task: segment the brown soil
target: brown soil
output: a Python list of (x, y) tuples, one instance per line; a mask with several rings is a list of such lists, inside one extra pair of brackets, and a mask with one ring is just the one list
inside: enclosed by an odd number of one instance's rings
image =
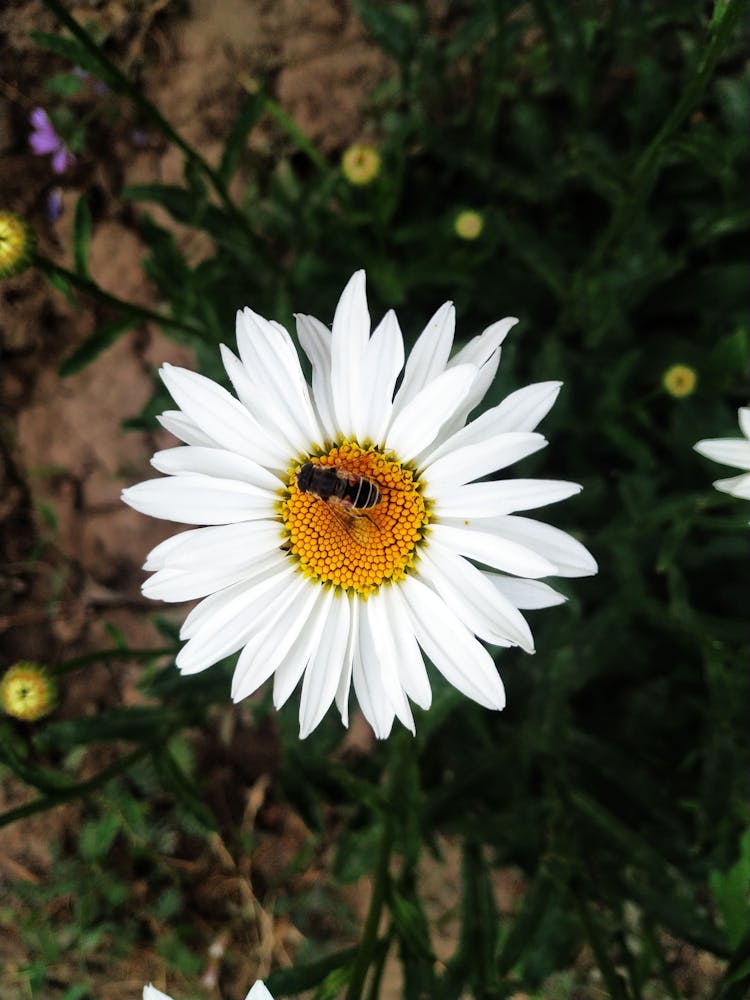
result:
[[(150, 454), (170, 441), (165, 433), (122, 432), (122, 422), (136, 415), (150, 397), (155, 369), (165, 361), (193, 367), (191, 353), (148, 324), (128, 335), (79, 374), (63, 379), (57, 374), (58, 363), (108, 317), (107, 308), (83, 299), (70, 303), (34, 271), (0, 283), (0, 671), (19, 658), (51, 663), (113, 644), (105, 627), (119, 628), (133, 647), (161, 645), (149, 616), (159, 609), (140, 596), (141, 563), (150, 548), (173, 531), (171, 526), (137, 514), (119, 501), (121, 487), (150, 476)], [(92, 2), (68, 5), (75, 16), (106, 41), (107, 51), (141, 86), (173, 126), (211, 162), (217, 162), (232, 119), (249, 88), (262, 77), (297, 125), (327, 154), (334, 155), (367, 132), (361, 105), (374, 84), (392, 69), (369, 41), (347, 3), (319, 0), (310, 3), (196, 0), (188, 6), (154, 0)], [(131, 114), (111, 115), (117, 103), (105, 94), (98, 105), (90, 86), (71, 102), (79, 113), (94, 114), (87, 150), (61, 179), (52, 175), (49, 158), (32, 156), (27, 144), (31, 109), (59, 102), (44, 86), (50, 75), (70, 69), (29, 41), (30, 30), (54, 31), (56, 22), (37, 0), (12, 0), (0, 9), (0, 207), (17, 211), (34, 223), (41, 253), (70, 267), (72, 220), (77, 199), (85, 192), (94, 218), (90, 265), (96, 282), (119, 297), (158, 309), (158, 297), (143, 277), (136, 213), (116, 196), (127, 183), (180, 182), (183, 156), (151, 132), (134, 138)], [(192, 884), (207, 973), (218, 971), (224, 996), (244, 997), (248, 983), (277, 964), (289, 964), (302, 937), (288, 917), (271, 916), (278, 878), (313, 841), (310, 831), (268, 792), (277, 761), (274, 733), (251, 730), (242, 711), (229, 706), (215, 717), (216, 731), (197, 737), (194, 749), (209, 770), (215, 812), (258, 838), (252, 856), (231, 851), (218, 837), (172, 859)], [(48, 882), (55, 844), (74, 843), (86, 807), (71, 804), (0, 829), (0, 885)], [(75, 717), (140, 700), (135, 684), (140, 666), (120, 663), (94, 667), (68, 676), (56, 717)], [(165, 962), (146, 951), (128, 968), (113, 969), (94, 955), (87, 965), (102, 999), (136, 998), (149, 977), (178, 996), (190, 987), (166, 976)], [(35, 958), (4, 918), (0, 926), (0, 995), (6, 1000), (27, 996), (22, 967)], [(282, 894), (303, 894), (317, 883), (325, 887), (325, 844), (318, 844), (306, 869), (286, 881)], [(348, 923), (329, 927), (325, 950), (350, 943), (353, 923), (366, 905), (367, 885), (350, 892)], [(31, 799), (30, 791), (6, 775), (0, 783), (0, 812)], [(81, 781), (97, 771), (125, 748), (85, 755), (77, 772)], [(263, 124), (250, 140), (257, 153), (272, 155), (281, 137)], [(206, 249), (195, 235), (174, 227), (182, 249), (193, 260)], [(47, 218), (47, 196), (59, 185), (63, 211), (55, 223)], [(54, 966), (61, 990), (78, 975), (73, 962)], [(263, 902), (254, 896), (253, 885), (266, 886)], [(210, 945), (232, 958), (210, 958)], [(156, 941), (163, 929), (153, 923), (149, 932)], [(146, 885), (132, 889), (148, 900)]]
[[(150, 397), (154, 370), (164, 361), (191, 366), (191, 353), (148, 324), (124, 338), (81, 373), (62, 380), (56, 366), (105, 319), (107, 310), (90, 301), (69, 302), (33, 271), (0, 283), (0, 671), (19, 658), (53, 663), (112, 643), (104, 624), (120, 629), (134, 648), (160, 642), (149, 618), (156, 608), (140, 596), (141, 564), (148, 549), (172, 532), (170, 526), (137, 514), (119, 502), (121, 487), (149, 476), (148, 456), (169, 441), (165, 433), (122, 432), (122, 426)], [(373, 87), (393, 69), (366, 36), (346, 0), (193, 0), (189, 7), (160, 0), (92, 0), (68, 5), (74, 15), (106, 39), (108, 51), (142, 86), (164, 115), (211, 162), (217, 162), (227, 129), (247, 90), (260, 78), (270, 81), (275, 98), (322, 152), (335, 158), (350, 142), (370, 138), (364, 104)], [(321, 953), (351, 943), (368, 904), (369, 887), (365, 879), (332, 899), (327, 873), (335, 829), (318, 839), (272, 794), (278, 747), (273, 730), (252, 728), (244, 711), (228, 705), (213, 716), (214, 729), (195, 736), (193, 747), (216, 813), (254, 846), (243, 851), (215, 836), (162, 859), (189, 886), (205, 976), (218, 975), (224, 997), (235, 999), (273, 966), (290, 964), (302, 944), (308, 958), (317, 957), (315, 941), (302, 942), (300, 910), (314, 908)], [(126, 183), (180, 182), (183, 157), (148, 132), (136, 141), (128, 114), (99, 122), (88, 151), (62, 179), (52, 176), (48, 158), (33, 157), (27, 148), (29, 111), (52, 102), (44, 80), (66, 68), (29, 41), (29, 30), (55, 30), (54, 20), (37, 0), (6, 0), (0, 11), (0, 207), (15, 210), (33, 221), (42, 253), (69, 266), (74, 205), (85, 192), (95, 216), (90, 269), (98, 282), (115, 295), (158, 309), (158, 297), (143, 276), (136, 212), (116, 198)], [(28, 998), (24, 968), (33, 959), (16, 927), (14, 903), (5, 899), (9, 884), (50, 884), (59, 847), (72, 849), (87, 808), (74, 803), (0, 829), (0, 996), (5, 1000)], [(100, 1000), (134, 1000), (149, 979), (179, 998), (197, 986), (179, 980), (153, 948), (145, 948), (114, 969), (108, 961), (106, 943), (86, 960)], [(138, 701), (138, 665), (118, 662), (69, 675), (57, 717), (71, 718)], [(456, 942), (460, 857), (455, 845), (444, 843), (441, 864), (425, 857), (421, 873), (426, 910), (435, 928), (433, 944), (439, 961), (447, 960)], [(131, 895), (152, 942), (168, 931), (149, 912), (149, 886), (134, 876)], [(517, 873), (500, 874), (496, 890), (501, 911), (511, 913), (523, 886)], [(30, 791), (6, 775), (0, 782), (0, 812), (30, 800)], [(80, 780), (92, 775), (123, 750), (84, 755), (77, 766)], [(353, 752), (367, 752), (371, 734), (355, 715), (345, 742)], [(76, 959), (54, 965), (58, 997), (80, 975)], [(256, 152), (272, 155), (280, 136), (265, 125), (250, 140)], [(383, 981), (383, 1000), (401, 997), (400, 972), (393, 961)], [(52, 224), (45, 213), (49, 192), (60, 185), (63, 215)], [(183, 251), (197, 259), (205, 248), (193, 235), (174, 228)], [(61, 922), (60, 912), (41, 913), (39, 921)], [(295, 862), (303, 852), (310, 858), (301, 868)], [(219, 997), (216, 985), (205, 996)]]

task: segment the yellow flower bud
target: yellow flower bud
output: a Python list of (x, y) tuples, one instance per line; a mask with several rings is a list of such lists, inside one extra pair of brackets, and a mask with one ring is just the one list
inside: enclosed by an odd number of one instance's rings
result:
[(379, 174), (381, 162), (379, 153), (374, 147), (364, 144), (353, 144), (343, 154), (341, 164), (344, 175), (351, 185), (364, 186), (371, 183)]
[(29, 265), (35, 244), (35, 240), (33, 231), (27, 222), (20, 216), (10, 211), (0, 209), (0, 279), (9, 277), (22, 271)]
[(24, 721), (36, 721), (53, 711), (57, 703), (57, 686), (54, 679), (43, 665), (29, 661), (21, 661), (10, 667), (0, 681), (0, 704), (7, 714)]
[(483, 217), (479, 212), (472, 210), (466, 210), (461, 212), (455, 217), (454, 224), (454, 231), (461, 239), (468, 240), (473, 240), (479, 237), (484, 227), (484, 221)]
[(697, 374), (693, 368), (683, 364), (674, 364), (664, 374), (662, 380), (663, 386), (669, 394), (675, 398), (681, 398), (690, 395), (695, 389), (697, 382)]

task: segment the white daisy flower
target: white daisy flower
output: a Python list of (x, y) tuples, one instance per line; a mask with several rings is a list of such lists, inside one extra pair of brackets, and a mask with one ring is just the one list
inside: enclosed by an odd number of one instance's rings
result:
[[(258, 981), (250, 990), (245, 1000), (273, 1000), (273, 997), (262, 982)], [(172, 998), (162, 992), (149, 984), (143, 988), (143, 1000), (172, 1000)]]
[(742, 499), (750, 499), (750, 407), (741, 407), (738, 411), (740, 429), (746, 437), (743, 438), (725, 438), (701, 440), (693, 447), (702, 455), (722, 464), (744, 470), (740, 475), (718, 480), (713, 483), (716, 489)]
[(158, 452), (151, 463), (166, 476), (124, 490), (124, 501), (147, 515), (203, 526), (170, 538), (151, 551), (144, 568), (155, 573), (142, 587), (146, 596), (171, 602), (204, 598), (187, 616), (180, 635), (187, 641), (175, 661), (183, 673), (192, 674), (240, 650), (232, 685), (232, 699), (241, 701), (274, 674), (273, 703), (280, 709), (302, 678), (299, 734), (304, 738), (317, 726), (334, 699), (346, 726), (350, 686), (378, 738), (386, 738), (396, 717), (414, 732), (410, 700), (427, 709), (432, 697), (423, 655), (460, 691), (491, 710), (505, 707), (504, 688), (486, 644), (534, 649), (531, 632), (520, 610), (552, 606), (565, 599), (539, 578), (588, 576), (598, 569), (590, 553), (567, 533), (517, 513), (567, 498), (581, 489), (574, 483), (516, 478), (475, 482), (543, 448), (547, 441), (534, 429), (553, 405), (561, 383), (538, 383), (518, 391), (468, 424), (466, 419), (484, 397), (497, 371), (502, 340), (517, 321), (510, 317), (494, 323), (451, 357), (455, 320), (453, 304), (446, 303), (433, 315), (405, 362), (403, 337), (393, 310), (371, 332), (363, 270), (352, 276), (339, 301), (331, 330), (311, 316), (297, 316), (297, 333), (312, 368), (312, 387), (305, 380), (293, 342), (283, 326), (246, 309), (237, 315), (239, 358), (222, 346), (223, 361), (237, 396), (199, 374), (165, 364), (160, 374), (180, 409), (162, 414), (161, 423), (187, 445)]

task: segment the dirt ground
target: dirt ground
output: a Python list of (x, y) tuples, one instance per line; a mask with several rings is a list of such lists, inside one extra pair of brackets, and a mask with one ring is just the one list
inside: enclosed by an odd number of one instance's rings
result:
[[(51, 663), (112, 644), (104, 623), (120, 629), (134, 648), (160, 643), (149, 617), (157, 608), (140, 596), (141, 565), (148, 550), (173, 531), (170, 525), (137, 514), (118, 500), (121, 487), (150, 476), (149, 455), (171, 442), (165, 432), (122, 432), (122, 422), (137, 414), (150, 396), (154, 371), (165, 361), (192, 367), (191, 353), (147, 324), (125, 337), (81, 373), (63, 380), (56, 367), (107, 315), (92, 301), (70, 303), (34, 271), (0, 284), (0, 671), (19, 658)], [(286, 112), (323, 153), (336, 158), (350, 142), (372, 138), (364, 106), (373, 87), (393, 71), (383, 53), (369, 41), (347, 0), (193, 0), (188, 4), (156, 0), (91, 0), (67, 5), (73, 14), (101, 37), (118, 64), (140, 83), (161, 112), (209, 162), (217, 162), (231, 121), (248, 89), (263, 77)], [(155, 134), (136, 132), (127, 114), (99, 126), (90, 147), (60, 179), (52, 174), (48, 157), (34, 157), (28, 148), (29, 113), (53, 101), (44, 81), (67, 68), (29, 40), (29, 30), (54, 31), (55, 21), (38, 0), (7, 0), (0, 11), (0, 205), (32, 220), (42, 253), (69, 266), (73, 211), (80, 193), (87, 193), (94, 217), (90, 270), (99, 283), (117, 296), (155, 308), (159, 299), (143, 277), (136, 211), (117, 197), (125, 184), (180, 181), (183, 157)], [(252, 730), (241, 710), (228, 705), (216, 719), (216, 733), (196, 735), (195, 750), (212, 770), (207, 781), (230, 813), (239, 801), (243, 831), (257, 836), (253, 855), (238, 857), (218, 838), (173, 862), (195, 883), (196, 918), (203, 928), (206, 975), (219, 971), (226, 996), (243, 996), (249, 982), (275, 965), (290, 964), (306, 940), (294, 917), (271, 917), (271, 901), (255, 895), (252, 887), (272, 884), (311, 839), (302, 821), (268, 794), (277, 757), (274, 732)], [(0, 830), (0, 897), (12, 881), (44, 884), (51, 875), (51, 844), (74, 843), (82, 807), (71, 804)], [(74, 717), (137, 701), (137, 664), (101, 665), (71, 676), (58, 711), (59, 717)], [(442, 863), (424, 860), (423, 899), (435, 926), (434, 946), (439, 960), (447, 959), (455, 945), (460, 861), (457, 846), (444, 842)], [(136, 998), (147, 979), (164, 988), (163, 960), (146, 949), (126, 967), (99, 967), (98, 996), (105, 1000)], [(335, 901), (347, 916), (330, 924), (325, 952), (351, 943), (351, 928), (364, 918), (370, 889), (365, 879)], [(0, 997), (16, 1000), (20, 969), (31, 959), (10, 924), (0, 930)], [(292, 897), (326, 885), (333, 841), (323, 838), (310, 862), (285, 891)], [(518, 873), (505, 871), (496, 881), (499, 908), (512, 913), (524, 886)], [(0, 782), (0, 812), (28, 800), (29, 791), (8, 779)], [(272, 157), (278, 136), (262, 125), (252, 135), (253, 148)], [(382, 995), (385, 1000), (401, 997), (400, 975), (394, 961), (385, 975)], [(347, 740), (359, 752), (367, 752), (370, 734), (355, 716)], [(230, 980), (223, 972), (221, 954), (244, 949)], [(63, 212), (55, 222), (48, 217), (48, 196), (59, 187)], [(220, 930), (227, 907), (242, 938), (234, 941)], [(175, 230), (185, 252), (201, 253), (191, 234)], [(107, 762), (85, 757), (80, 766), (81, 779)], [(76, 969), (58, 968), (60, 987), (75, 979)], [(162, 929), (153, 920), (149, 929), (155, 938)]]
[[(172, 531), (171, 526), (137, 514), (119, 501), (121, 487), (150, 476), (150, 453), (171, 443), (166, 433), (123, 432), (121, 422), (136, 415), (151, 396), (153, 373), (165, 361), (192, 367), (191, 353), (147, 325), (127, 336), (78, 375), (62, 379), (56, 367), (107, 316), (90, 300), (71, 304), (34, 271), (0, 283), (0, 671), (19, 658), (51, 663), (111, 644), (104, 623), (121, 630), (133, 648), (160, 644), (149, 618), (156, 608), (140, 596), (141, 565), (147, 551)], [(334, 156), (365, 133), (361, 99), (391, 68), (366, 37), (347, 3), (319, 0), (310, 3), (194, 0), (188, 5), (154, 0), (93, 2), (68, 5), (75, 16), (106, 41), (108, 52), (143, 88), (165, 117), (211, 162), (218, 162), (222, 142), (247, 90), (262, 77), (299, 127), (326, 153)], [(44, 84), (51, 75), (71, 69), (32, 44), (30, 30), (55, 31), (55, 21), (39, 1), (10, 0), (0, 11), (0, 205), (33, 221), (41, 253), (69, 266), (73, 212), (80, 193), (87, 193), (94, 220), (90, 270), (100, 285), (119, 297), (156, 308), (160, 303), (141, 272), (142, 248), (133, 209), (116, 198), (129, 183), (179, 182), (183, 156), (153, 133), (135, 133), (127, 113), (90, 132), (91, 146), (61, 178), (52, 174), (49, 157), (33, 157), (28, 145), (30, 111), (57, 101)], [(183, 864), (192, 866), (205, 913), (221, 914), (228, 900), (245, 908), (255, 944), (230, 988), (242, 989), (239, 980), (291, 962), (302, 935), (289, 917), (274, 921), (249, 886), (270, 883), (309, 839), (309, 830), (287, 810), (266, 799), (276, 744), (272, 733), (249, 733), (241, 713), (222, 721), (223, 747), (198, 747), (213, 762), (212, 786), (235, 788), (261, 838), (252, 858), (235, 859), (218, 839)], [(51, 863), (50, 844), (70, 840), (81, 820), (81, 808), (71, 804), (0, 830), (0, 887), (19, 879), (38, 885), (47, 879)], [(137, 665), (92, 667), (66, 684), (57, 716), (73, 717), (136, 700)], [(131, 969), (101, 969), (101, 998), (136, 997), (150, 976), (163, 986), (162, 961), (144, 953)], [(0, 932), (0, 995), (9, 1000), (18, 969), (32, 958), (7, 929)], [(29, 792), (7, 779), (0, 786), (0, 811), (28, 800)], [(206, 971), (216, 966), (207, 949), (233, 948), (206, 919)], [(350, 921), (365, 911), (369, 887), (362, 883), (349, 894)], [(296, 888), (325, 879), (323, 847)], [(273, 155), (274, 135), (261, 125), (251, 139), (257, 151)], [(57, 188), (63, 211), (55, 222), (48, 217), (48, 198)], [(189, 233), (177, 232), (183, 251), (199, 253)], [(352, 943), (340, 926), (333, 946)], [(85, 778), (90, 765), (83, 761), (79, 777)]]
[[(121, 487), (150, 476), (149, 455), (172, 442), (164, 432), (122, 432), (122, 422), (137, 414), (151, 395), (153, 372), (165, 361), (192, 367), (191, 353), (148, 324), (122, 339), (81, 373), (61, 379), (56, 367), (106, 317), (98, 304), (85, 300), (71, 304), (34, 271), (0, 283), (0, 671), (19, 658), (52, 663), (111, 644), (104, 624), (120, 629), (134, 648), (160, 644), (150, 618), (155, 606), (140, 596), (141, 564), (148, 550), (173, 531), (170, 525), (142, 516), (119, 502)], [(229, 125), (248, 88), (263, 77), (287, 113), (324, 153), (336, 157), (351, 142), (370, 137), (362, 106), (370, 89), (393, 70), (379, 49), (369, 41), (346, 1), (318, 0), (302, 5), (293, 0), (194, 0), (186, 6), (156, 0), (91, 2), (69, 5), (74, 16), (107, 40), (107, 50), (141, 85), (163, 114), (209, 162), (217, 162)], [(141, 271), (142, 248), (133, 210), (116, 196), (129, 183), (180, 182), (183, 157), (153, 133), (135, 136), (126, 116), (114, 122), (61, 178), (52, 175), (49, 158), (32, 156), (28, 143), (30, 111), (53, 102), (44, 80), (70, 68), (38, 49), (28, 37), (31, 30), (54, 31), (54, 20), (38, 1), (11, 0), (0, 11), (0, 204), (33, 221), (41, 253), (70, 267), (73, 211), (80, 194), (87, 193), (94, 217), (90, 267), (99, 285), (120, 297), (153, 308), (160, 304)], [(206, 975), (217, 972), (222, 961), (209, 955), (234, 946), (217, 928), (227, 902), (245, 911), (248, 936), (256, 943), (224, 987), (244, 996), (242, 981), (291, 962), (304, 937), (291, 918), (275, 918), (253, 892), (253, 883), (270, 884), (304, 846), (310, 834), (290, 810), (266, 799), (276, 746), (273, 733), (251, 733), (241, 714), (229, 705), (216, 725), (223, 738), (219, 748), (203, 733), (196, 747), (212, 765), (211, 786), (236, 789), (245, 804), (244, 821), (261, 832), (253, 857), (234, 858), (219, 838), (182, 862), (200, 887), (196, 907), (217, 920), (205, 920)], [(39, 886), (51, 875), (51, 844), (72, 841), (83, 817), (81, 807), (71, 804), (0, 830), (0, 888), (18, 879)], [(74, 717), (137, 701), (137, 665), (117, 664), (70, 675), (57, 716)], [(101, 966), (101, 1000), (135, 998), (149, 977), (163, 987), (163, 962), (146, 950), (125, 968)], [(445, 865), (426, 867), (426, 905), (438, 918), (457, 904), (459, 860), (457, 848), (445, 843)], [(7, 1000), (18, 996), (19, 970), (34, 957), (8, 928), (0, 929), (0, 994)], [(370, 889), (365, 879), (344, 893), (345, 923), (332, 925), (326, 951), (352, 943), (351, 927), (364, 918)], [(289, 891), (302, 893), (325, 881), (332, 851), (325, 843)], [(29, 791), (8, 778), (0, 784), (0, 812), (29, 800)], [(434, 941), (439, 958), (447, 958), (454, 944), (453, 922), (442, 920)], [(256, 151), (273, 156), (274, 134), (261, 125), (250, 139)], [(395, 962), (384, 980), (384, 1000), (402, 995)], [(354, 717), (349, 741), (365, 752), (371, 735)], [(58, 220), (49, 220), (47, 204), (56, 188), (63, 208)], [(511, 905), (521, 886), (512, 876), (499, 887)], [(189, 233), (175, 231), (185, 253), (200, 252)], [(81, 763), (82, 780), (106, 761)], [(61, 966), (55, 971), (62, 986), (75, 971)]]

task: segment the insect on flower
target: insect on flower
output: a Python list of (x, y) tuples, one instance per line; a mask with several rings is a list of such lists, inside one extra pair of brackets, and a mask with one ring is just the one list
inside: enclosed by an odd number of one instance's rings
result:
[(428, 709), (432, 694), (425, 658), (458, 690), (489, 709), (505, 706), (504, 687), (487, 644), (534, 650), (533, 636), (522, 611), (560, 604), (565, 598), (540, 579), (548, 575), (585, 576), (596, 572), (596, 563), (581, 543), (560, 530), (519, 513), (562, 500), (581, 490), (577, 483), (506, 477), (481, 481), (546, 446), (545, 438), (534, 430), (554, 403), (561, 383), (545, 382), (520, 389), (475, 419), (468, 420), (489, 389), (499, 365), (501, 345), (516, 319), (499, 319), (452, 354), (456, 312), (450, 302), (438, 308), (407, 356), (399, 323), (391, 310), (371, 332), (363, 271), (352, 276), (337, 306), (331, 330), (312, 316), (297, 315), (298, 339), (312, 366), (311, 385), (306, 381), (293, 340), (282, 326), (246, 308), (237, 315), (238, 356), (222, 346), (223, 361), (236, 395), (198, 374), (165, 364), (160, 375), (179, 408), (162, 414), (160, 422), (186, 444), (156, 453), (151, 463), (166, 476), (126, 488), (122, 499), (143, 513), (201, 527), (165, 540), (150, 553), (144, 567), (154, 574), (142, 587), (146, 596), (169, 601), (202, 600), (187, 616), (180, 634), (187, 642), (175, 660), (182, 673), (194, 673), (239, 652), (232, 682), (232, 699), (243, 700), (273, 676), (274, 705), (281, 708), (301, 681), (300, 736), (313, 732), (334, 700), (347, 725), (351, 688), (378, 738), (386, 738), (396, 718), (414, 732), (411, 702)]

